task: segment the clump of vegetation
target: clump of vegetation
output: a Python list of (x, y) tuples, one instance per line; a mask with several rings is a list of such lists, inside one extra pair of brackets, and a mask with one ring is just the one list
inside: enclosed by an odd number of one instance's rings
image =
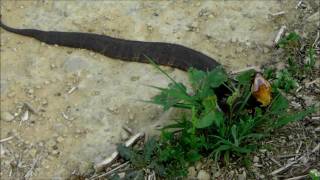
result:
[[(244, 163), (248, 162), (247, 157), (259, 147), (258, 141), (265, 137), (269, 136), (271, 132), (292, 122), (300, 120), (313, 113), (316, 107), (310, 107), (299, 112), (292, 112), (289, 108), (289, 103), (283, 93), (289, 93), (298, 87), (298, 83), (304, 76), (309, 75), (313, 72), (316, 60), (315, 50), (309, 46), (301, 46), (301, 37), (295, 33), (290, 33), (279, 41), (278, 47), (284, 50), (287, 60), (287, 67), (277, 71), (273, 69), (266, 69), (263, 74), (271, 83), (272, 91), (269, 91), (265, 84), (262, 98), (271, 92), (272, 100), (263, 102), (263, 106), (257, 104), (252, 91), (252, 85), (256, 72), (252, 70), (243, 72), (234, 77), (229, 77), (222, 67), (218, 67), (209, 72), (205, 72), (194, 69), (188, 71), (189, 78), (192, 88), (188, 89), (184, 84), (177, 82), (156, 65), (154, 66), (172, 81), (167, 88), (151, 86), (161, 91), (148, 102), (162, 106), (164, 111), (174, 108), (185, 109), (186, 113), (176, 118), (175, 122), (161, 129), (161, 135), (157, 140), (153, 138), (149, 139), (143, 147), (137, 148), (129, 148), (121, 145), (117, 148), (121, 156), (132, 163), (132, 168), (125, 178), (143, 179), (147, 169), (154, 171), (160, 177), (181, 177), (187, 175), (187, 167), (198, 161), (203, 157), (210, 157), (222, 163), (227, 163), (234, 158), (241, 158)], [(319, 177), (314, 175), (310, 171), (311, 178)]]
[(273, 84), (275, 88), (283, 89), (287, 94), (298, 87), (298, 81), (304, 78), (313, 74), (315, 69), (316, 59), (316, 52), (313, 46), (301, 44), (303, 40), (297, 33), (293, 32), (287, 35), (280, 40), (277, 46), (284, 50), (284, 57), (287, 61), (287, 67), (276, 72), (276, 69), (266, 69), (264, 73), (267, 78), (275, 80)]
[[(205, 72), (194, 69), (188, 71), (192, 89), (188, 90), (184, 84), (177, 82), (158, 67), (156, 67), (168, 77), (171, 81), (167, 88), (155, 87), (161, 93), (152, 98), (151, 102), (162, 106), (165, 111), (171, 108), (178, 108), (187, 110), (186, 114), (176, 120), (176, 122), (163, 128), (158, 143), (152, 138), (141, 150), (134, 150), (120, 145), (118, 149), (122, 157), (130, 161), (136, 169), (132, 171), (138, 175), (143, 174), (142, 168), (153, 169), (159, 176), (168, 177), (187, 176), (187, 167), (203, 157), (211, 157), (217, 161), (222, 160), (222, 162), (228, 163), (231, 157), (245, 157), (257, 149), (259, 140), (267, 136), (273, 131), (286, 125), (291, 122), (302, 119), (314, 111), (314, 107), (298, 112), (292, 112), (288, 110), (289, 106), (288, 100), (283, 95), (277, 88), (273, 89), (272, 93), (273, 99), (270, 105), (263, 107), (251, 104), (252, 96), (251, 88), (252, 80), (256, 72), (251, 70), (242, 73), (233, 78), (228, 77), (223, 68), (219, 67), (209, 72)], [(283, 87), (278, 84), (274, 87)]]

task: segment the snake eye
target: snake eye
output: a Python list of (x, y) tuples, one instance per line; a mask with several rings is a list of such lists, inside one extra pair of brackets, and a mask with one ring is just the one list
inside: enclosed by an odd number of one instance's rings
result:
[(268, 106), (270, 103), (272, 98), (271, 95), (271, 86), (269, 82), (265, 79), (264, 78), (260, 73), (257, 73), (254, 79), (254, 81), (251, 88), (251, 91), (255, 99), (263, 105), (260, 106)]

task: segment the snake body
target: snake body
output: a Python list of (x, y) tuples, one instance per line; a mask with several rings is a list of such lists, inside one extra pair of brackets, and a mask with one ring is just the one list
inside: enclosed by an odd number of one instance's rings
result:
[(90, 50), (104, 55), (108, 57), (125, 61), (131, 61), (145, 63), (150, 63), (147, 57), (151, 58), (156, 64), (168, 66), (180, 69), (186, 71), (192, 67), (199, 70), (208, 71), (220, 65), (218, 62), (206, 55), (200, 52), (181, 45), (161, 42), (151, 42), (137, 41), (114, 38), (109, 36), (90, 33), (74, 32), (45, 31), (34, 29), (19, 29), (10, 27), (0, 22), (0, 26), (7, 31), (21, 35), (32, 37), (42, 42), (52, 45), (56, 45)]

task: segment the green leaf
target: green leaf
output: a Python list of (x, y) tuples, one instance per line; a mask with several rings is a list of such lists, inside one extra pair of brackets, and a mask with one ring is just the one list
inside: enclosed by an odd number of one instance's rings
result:
[(188, 71), (189, 77), (189, 79), (194, 89), (198, 89), (200, 88), (202, 83), (205, 81), (206, 73), (202, 71), (192, 68), (191, 67)]
[(224, 69), (220, 66), (218, 67), (217, 67), (208, 73), (208, 82), (211, 87), (214, 88), (218, 87), (226, 81), (227, 81), (228, 77)]
[(221, 112), (217, 110), (216, 110), (213, 117), (215, 125), (217, 126), (219, 131), (224, 130), (224, 126), (223, 128), (224, 122), (224, 118), (223, 114), (224, 116), (223, 112)]
[(238, 79), (238, 83), (241, 85), (250, 85), (252, 80), (252, 77), (255, 75), (256, 71), (252, 69), (251, 70), (245, 71), (240, 73), (236, 78), (237, 81)]
[(275, 122), (274, 127), (277, 128), (283, 127), (283, 126), (288, 124), (288, 123), (300, 120), (304, 118), (308, 115), (314, 112), (315, 112), (315, 107), (313, 106), (303, 111), (295, 113), (289, 114), (285, 114), (279, 118), (277, 118), (279, 119)]
[(212, 125), (212, 124), (214, 120), (214, 113), (215, 115), (214, 111), (212, 111), (208, 113), (203, 117), (196, 122), (196, 127), (199, 128), (206, 128)]
[(217, 104), (217, 98), (214, 94), (213, 96), (206, 97), (202, 102), (202, 106), (203, 105), (205, 109), (205, 113), (209, 113), (211, 111), (216, 109), (217, 107), (216, 108)]
[(238, 137), (237, 133), (237, 129), (236, 125), (233, 125), (231, 129), (231, 133), (234, 140), (234, 142), (235, 146), (239, 146), (239, 141), (237, 135)]
[(232, 93), (232, 95), (227, 98), (227, 103), (229, 107), (233, 107), (232, 106), (235, 102), (237, 99), (238, 98), (240, 97), (239, 90), (238, 89), (236, 90)]
[(277, 113), (281, 112), (285, 110), (289, 107), (289, 103), (287, 99), (280, 93), (278, 93), (278, 94), (275, 99), (274, 99), (270, 108), (270, 111), (273, 113)]
[(152, 155), (153, 155), (157, 145), (157, 142), (155, 138), (153, 137), (151, 138), (145, 143), (144, 148), (144, 156), (146, 161), (150, 162), (151, 160)]
[(202, 156), (196, 151), (194, 150), (192, 150), (187, 153), (188, 162), (195, 162), (201, 159)]

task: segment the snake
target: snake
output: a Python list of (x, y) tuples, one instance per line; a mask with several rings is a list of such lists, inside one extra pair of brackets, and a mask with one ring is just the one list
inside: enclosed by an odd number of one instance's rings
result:
[(0, 21), (0, 26), (5, 30), (16, 34), (31, 37), (47, 44), (75, 48), (86, 49), (103, 55), (115, 59), (126, 61), (145, 63), (150, 63), (150, 59), (159, 65), (168, 66), (179, 69), (184, 71), (188, 71), (188, 69), (193, 68), (204, 71), (209, 71), (221, 65), (217, 61), (201, 52), (182, 45), (163, 42), (152, 42), (128, 40), (93, 33), (75, 32), (46, 31), (35, 29), (19, 29), (7, 26)]

